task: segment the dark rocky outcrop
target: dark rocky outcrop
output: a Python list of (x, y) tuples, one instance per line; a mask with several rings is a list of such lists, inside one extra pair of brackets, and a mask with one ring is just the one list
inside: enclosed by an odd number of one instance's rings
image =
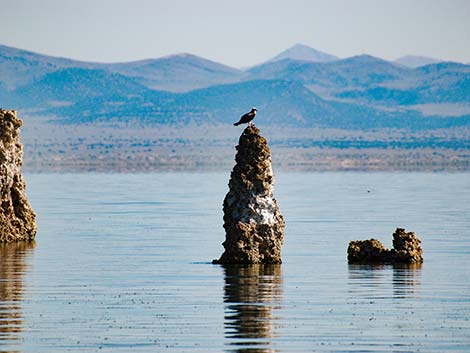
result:
[(386, 249), (381, 242), (375, 239), (366, 240), (350, 241), (348, 249), (348, 261), (351, 263), (419, 263), (423, 262), (422, 249), (420, 246), (421, 240), (412, 232), (406, 232), (405, 229), (397, 228), (393, 234), (393, 249)]
[(25, 184), (20, 169), (23, 158), (23, 147), (20, 142), (19, 129), (22, 125), (22, 121), (16, 117), (16, 111), (10, 110), (0, 110), (0, 242), (24, 241), (32, 241), (36, 234), (36, 224), (35, 220), (36, 216), (30, 205), (25, 192)]
[(225, 250), (218, 261), (214, 259), (213, 263), (262, 264), (272, 264), (281, 263), (281, 248), (283, 243), (285, 222), (273, 196), (274, 177), (272, 169), (270, 151), (266, 139), (260, 135), (260, 131), (253, 125), (249, 125), (242, 133), (237, 147), (236, 164), (233, 169), (229, 183), (229, 191), (225, 197), (223, 206), (224, 214), (224, 228), (226, 232), (226, 239), (223, 243)]

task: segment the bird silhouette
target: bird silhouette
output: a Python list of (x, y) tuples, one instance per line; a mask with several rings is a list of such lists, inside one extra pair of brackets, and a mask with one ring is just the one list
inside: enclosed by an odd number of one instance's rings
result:
[(234, 123), (234, 126), (239, 126), (237, 125), (248, 123), (252, 121), (255, 117), (257, 110), (257, 109), (253, 107), (250, 112), (247, 113), (242, 116), (238, 122)]

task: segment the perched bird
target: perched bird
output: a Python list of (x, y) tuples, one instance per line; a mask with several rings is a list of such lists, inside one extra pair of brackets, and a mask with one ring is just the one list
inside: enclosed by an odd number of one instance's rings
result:
[(234, 123), (234, 126), (238, 126), (238, 125), (251, 122), (255, 117), (257, 110), (257, 109), (253, 107), (250, 112), (247, 113), (242, 116), (238, 122)]

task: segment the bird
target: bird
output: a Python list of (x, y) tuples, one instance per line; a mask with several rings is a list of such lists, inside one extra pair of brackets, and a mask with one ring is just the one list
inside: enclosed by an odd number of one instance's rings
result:
[(239, 121), (233, 124), (235, 126), (239, 126), (237, 125), (248, 123), (252, 121), (255, 117), (257, 110), (258, 109), (253, 107), (250, 112), (247, 113), (242, 116), (241, 117)]

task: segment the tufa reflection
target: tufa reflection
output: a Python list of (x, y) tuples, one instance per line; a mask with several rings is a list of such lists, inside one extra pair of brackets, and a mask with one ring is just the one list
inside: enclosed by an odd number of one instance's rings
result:
[(15, 242), (13, 243), (0, 243), (0, 351), (3, 351), (1, 347), (10, 345), (21, 337), (19, 334), (22, 330), (23, 320), (21, 302), (23, 299), (23, 293), (24, 289), (23, 276), (27, 269), (27, 259), (35, 246), (35, 242)]
[(282, 299), (282, 274), (280, 265), (224, 265), (225, 277), (224, 297), (225, 307), (225, 334), (230, 346), (237, 346), (237, 349), (229, 349), (229, 351), (240, 352), (274, 352), (271, 340), (275, 336), (276, 322), (275, 310), (280, 308)]
[(415, 293), (415, 289), (421, 284), (421, 273), (422, 263), (398, 264), (348, 264), (350, 292), (356, 295), (363, 295), (370, 298), (387, 296), (387, 292), (389, 293), (391, 285), (394, 298), (401, 298), (412, 297)]
[(409, 264), (393, 264), (393, 282), (394, 298), (404, 298), (413, 296), (415, 294), (415, 290), (421, 283), (421, 275), (422, 263), (413, 263)]

